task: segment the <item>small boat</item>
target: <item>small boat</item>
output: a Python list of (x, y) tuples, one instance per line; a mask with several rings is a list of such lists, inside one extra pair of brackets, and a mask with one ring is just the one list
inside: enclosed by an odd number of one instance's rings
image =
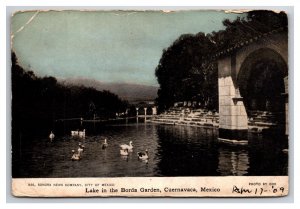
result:
[(149, 158), (148, 154), (148, 150), (147, 149), (143, 152), (137, 152), (137, 155), (140, 160), (147, 160)]
[(123, 150), (127, 149), (128, 150), (132, 150), (133, 148), (133, 144), (131, 140), (129, 143), (129, 145), (125, 144), (120, 145), (121, 149)]
[(52, 140), (53, 140), (55, 136), (53, 132), (51, 131), (50, 135), (49, 136), (50, 141), (52, 142)]
[(102, 145), (102, 149), (106, 149), (108, 146), (107, 139), (105, 137), (104, 142)]
[(128, 153), (128, 149), (121, 149), (120, 151), (120, 155), (124, 156), (128, 156), (129, 152)]

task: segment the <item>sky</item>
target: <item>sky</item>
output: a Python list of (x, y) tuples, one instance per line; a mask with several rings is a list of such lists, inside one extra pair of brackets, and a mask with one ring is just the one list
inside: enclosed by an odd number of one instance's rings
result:
[(11, 23), (12, 48), (16, 54), (20, 65), (27, 70), (32, 70), (37, 76), (53, 76), (59, 79), (78, 78), (94, 79), (101, 82), (116, 83), (128, 83), (158, 86), (154, 73), (162, 54), (163, 49), (169, 47), (181, 34), (195, 34), (199, 32), (210, 33), (224, 28), (222, 21), (227, 18), (232, 20), (241, 14), (227, 13), (220, 11), (180, 11), (175, 12), (143, 11), (41, 11), (27, 11), (25, 12), (18, 12), (13, 15)]

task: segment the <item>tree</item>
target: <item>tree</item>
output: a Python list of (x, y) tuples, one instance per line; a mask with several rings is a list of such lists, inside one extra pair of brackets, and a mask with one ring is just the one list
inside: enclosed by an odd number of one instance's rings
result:
[(13, 133), (17, 133), (16, 129), (22, 132), (30, 132), (29, 129), (36, 129), (36, 127), (48, 128), (54, 126), (54, 122), (56, 119), (69, 118), (78, 118), (82, 117), (89, 118), (93, 118), (94, 114), (99, 115), (105, 118), (115, 117), (115, 112), (125, 112), (128, 103), (122, 100), (116, 95), (108, 91), (99, 91), (93, 88), (89, 88), (82, 86), (66, 86), (57, 82), (56, 78), (52, 77), (38, 77), (31, 71), (25, 71), (18, 63), (17, 58), (14, 52), (12, 52), (12, 121)]
[[(216, 85), (217, 78), (208, 77), (211, 73), (205, 70), (206, 65), (205, 63), (207, 54), (211, 53), (215, 49), (215, 44), (203, 33), (199, 33), (195, 35), (187, 34), (181, 36), (168, 48), (163, 51), (162, 57), (156, 69), (155, 74), (160, 85), (158, 92), (157, 102), (160, 109), (166, 109), (173, 105), (174, 102), (178, 101), (191, 100), (201, 102), (203, 104), (213, 100), (208, 93), (209, 92), (207, 88), (211, 88), (211, 85)], [(217, 68), (209, 68), (215, 72)]]
[(223, 25), (226, 27), (225, 30), (221, 30), (217, 32), (211, 32), (211, 39), (217, 43), (216, 52), (219, 51), (234, 47), (238, 44), (247, 41), (251, 39), (257, 38), (267, 33), (281, 29), (287, 31), (288, 21), (286, 13), (282, 12), (278, 13), (272, 11), (262, 10), (254, 10), (248, 12), (246, 17), (242, 18), (238, 17), (233, 21), (226, 19), (223, 21)]
[(174, 102), (178, 101), (191, 100), (200, 102), (206, 109), (217, 110), (218, 108), (217, 59), (211, 58), (219, 52), (231, 49), (229, 53), (233, 53), (239, 44), (246, 42), (251, 39), (256, 39), (267, 33), (279, 30), (283, 30), (287, 31), (287, 16), (284, 12), (276, 13), (271, 11), (255, 10), (247, 13), (245, 18), (238, 17), (233, 21), (226, 19), (222, 22), (226, 28), (217, 32), (213, 31), (212, 33), (208, 34), (199, 33), (195, 35), (189, 34), (182, 35), (169, 47), (163, 50), (162, 56), (156, 69), (155, 74), (160, 87), (158, 91), (158, 96), (156, 100), (160, 110), (166, 109), (172, 106)]

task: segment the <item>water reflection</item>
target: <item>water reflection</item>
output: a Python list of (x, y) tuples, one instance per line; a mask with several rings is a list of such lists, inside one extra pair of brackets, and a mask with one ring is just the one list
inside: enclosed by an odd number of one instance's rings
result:
[(216, 129), (208, 129), (195, 127), (175, 126), (157, 126), (157, 134), (159, 138), (159, 147), (157, 157), (160, 159), (158, 163), (158, 169), (157, 173), (163, 176), (202, 176), (217, 175), (217, 169), (218, 162), (216, 157), (217, 153), (216, 144), (214, 140), (216, 136)]
[(229, 175), (240, 176), (248, 174), (249, 164), (248, 150), (237, 151), (235, 150), (225, 149), (219, 148), (219, 158), (218, 156), (219, 162), (217, 171), (219, 172), (221, 176), (227, 176)]
[(274, 136), (262, 138), (257, 138), (254, 136), (248, 139), (250, 144), (249, 149), (249, 156), (250, 160), (249, 167), (249, 171), (250, 175), (268, 176), (269, 175), (287, 175), (288, 171), (288, 155), (281, 151), (288, 146), (288, 139), (283, 139), (278, 136)]
[[(288, 156), (281, 151), (287, 144), (278, 138), (264, 138), (257, 135), (249, 136), (249, 146), (238, 146), (219, 144), (217, 139), (219, 130), (212, 128), (207, 128), (165, 125), (153, 125), (140, 120), (139, 123), (115, 124), (104, 126), (96, 124), (82, 124), (88, 130), (85, 138), (74, 137), (70, 136), (70, 131), (74, 126), (64, 125), (65, 134), (58, 135), (51, 144), (47, 135), (43, 137), (24, 135), (14, 141), (18, 142), (13, 145), (13, 177), (111, 177), (134, 176), (190, 176), (265, 175), (287, 175), (288, 169)], [(77, 150), (79, 141), (86, 146), (81, 161), (71, 161), (72, 149)], [(132, 140), (134, 145), (133, 151), (127, 156), (120, 156), (120, 144), (127, 144)], [(148, 149), (149, 158), (145, 161), (138, 159), (137, 152)], [(101, 148), (106, 137), (108, 145), (106, 149)]]

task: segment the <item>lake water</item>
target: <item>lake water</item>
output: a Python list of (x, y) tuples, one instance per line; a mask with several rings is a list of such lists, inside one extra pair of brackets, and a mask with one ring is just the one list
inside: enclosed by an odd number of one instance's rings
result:
[[(83, 124), (87, 130), (85, 139), (70, 136), (70, 130), (65, 130), (65, 134), (57, 135), (53, 141), (49, 142), (48, 136), (38, 137), (33, 137), (29, 139), (24, 138), (13, 151), (13, 177), (97, 177), (150, 176), (221, 176), (244, 175), (249, 176), (288, 175), (288, 155), (281, 151), (287, 146), (287, 141), (276, 137), (266, 138), (256, 134), (249, 134), (249, 144), (245, 146), (223, 144), (218, 142), (218, 129), (212, 128), (160, 125), (140, 122), (138, 123), (100, 125)], [(71, 161), (72, 149), (77, 150), (79, 141), (86, 146), (81, 161)], [(127, 158), (120, 155), (120, 144), (127, 144), (133, 140), (133, 151)], [(149, 150), (149, 160), (146, 162), (138, 160), (137, 151)], [(107, 149), (102, 149), (103, 138), (107, 138), (108, 145)]]

